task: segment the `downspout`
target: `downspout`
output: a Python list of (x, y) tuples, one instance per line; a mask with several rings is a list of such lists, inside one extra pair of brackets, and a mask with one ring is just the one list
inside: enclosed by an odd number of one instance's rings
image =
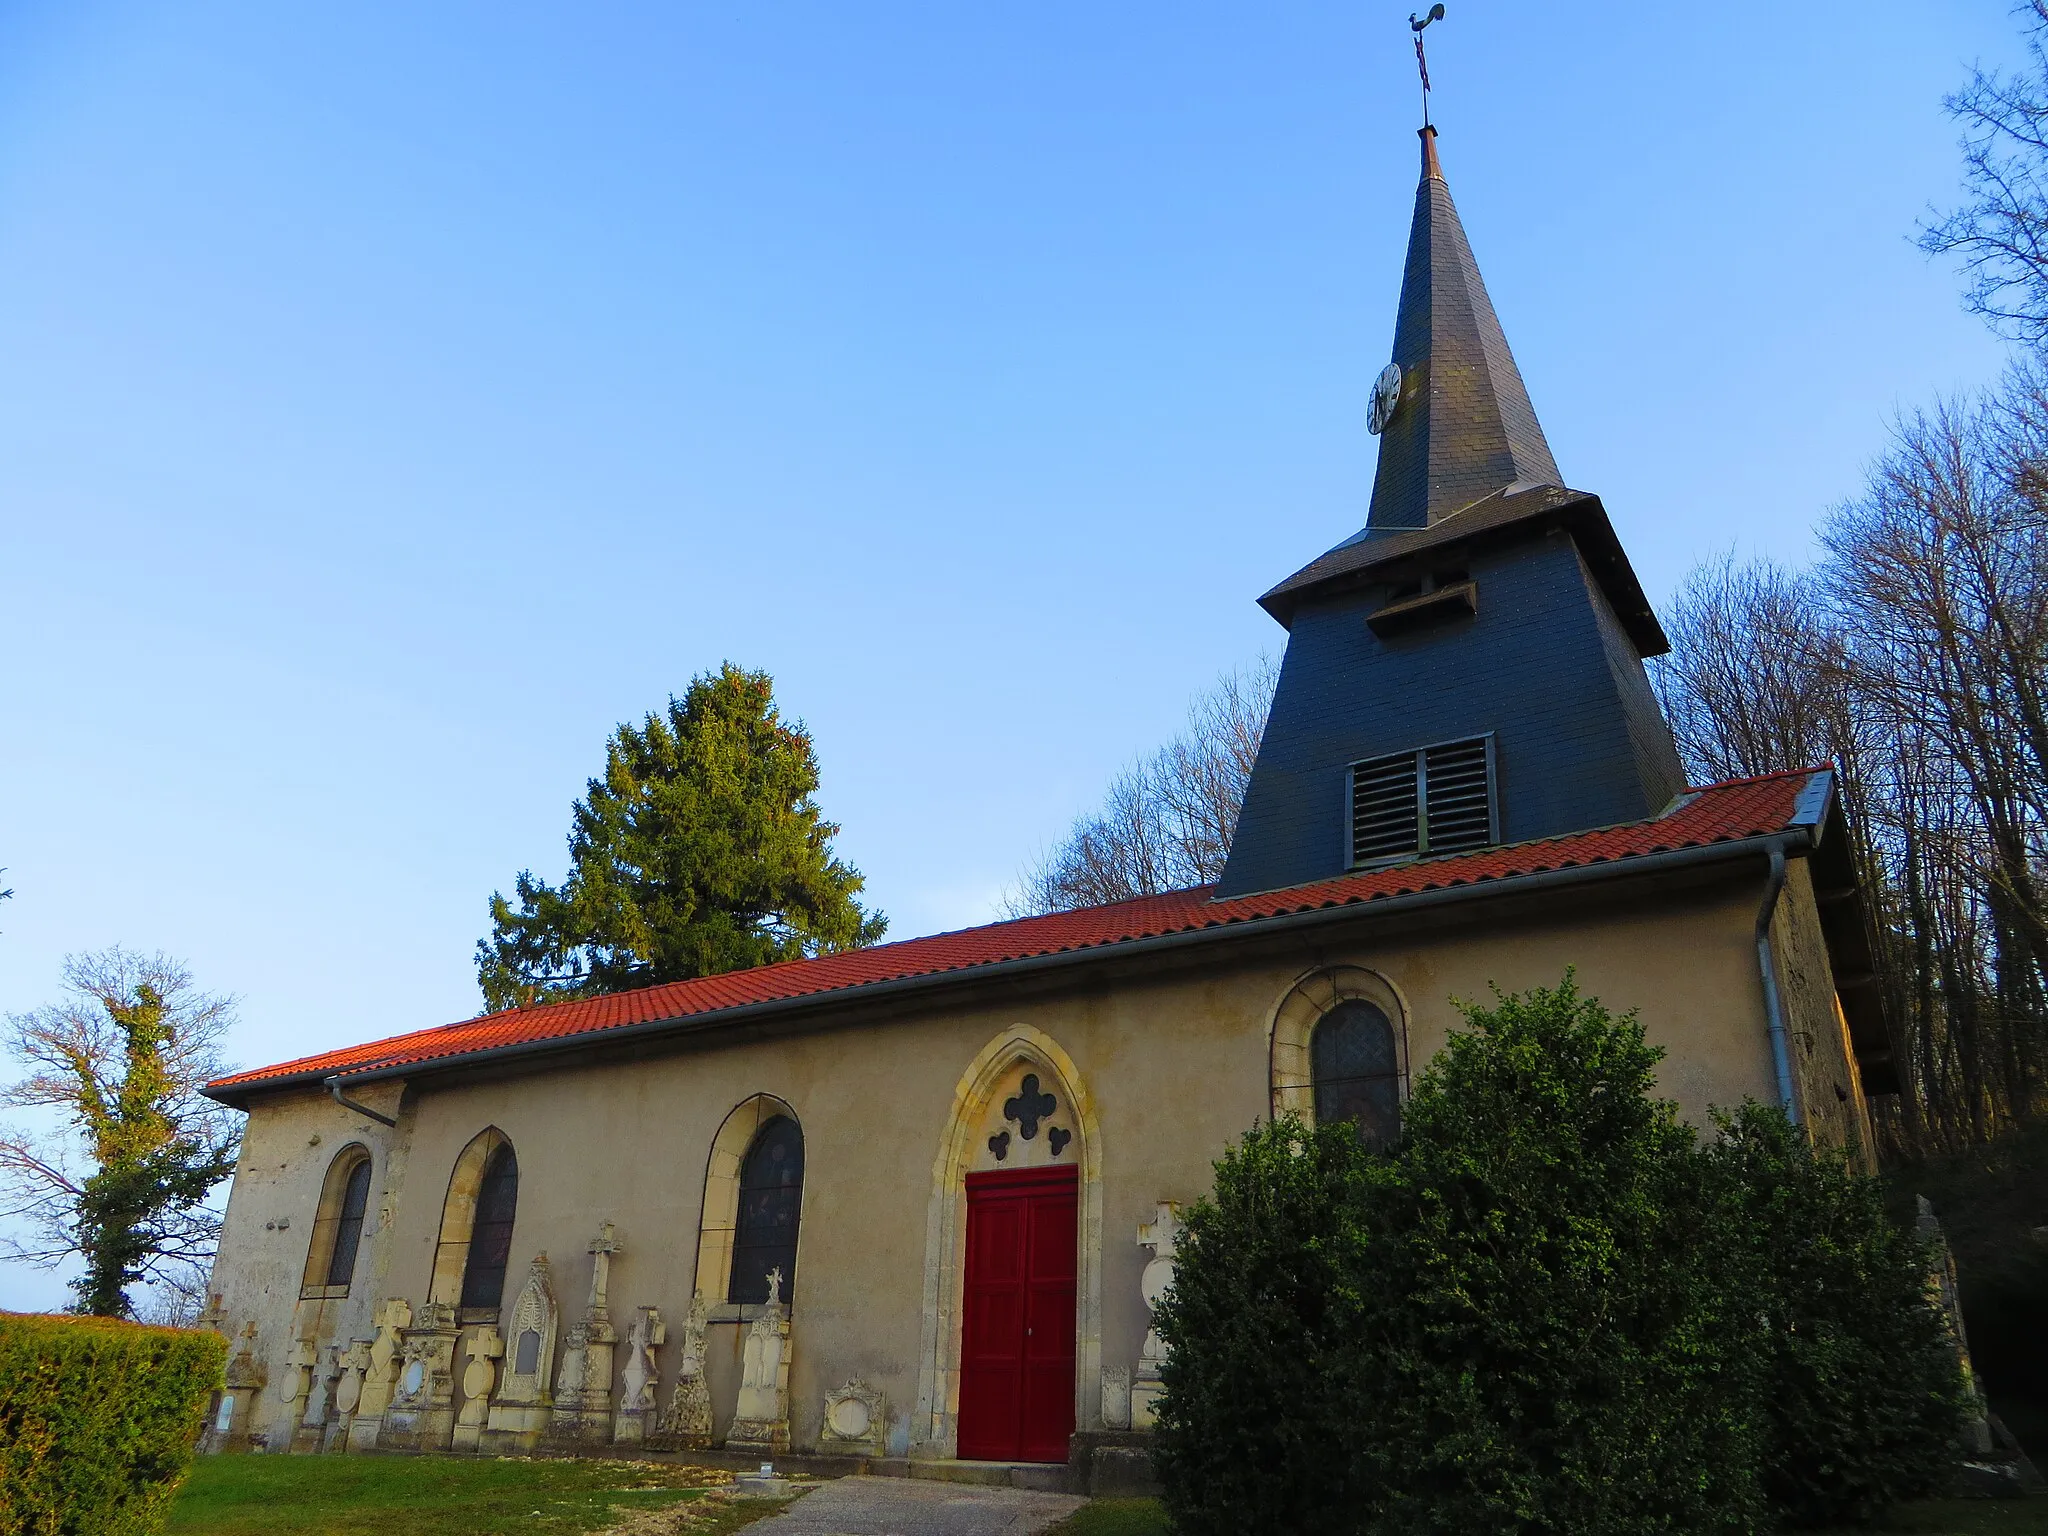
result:
[(336, 1074), (323, 1079), (336, 1103), (389, 1127), (396, 1128), (398, 1121), (366, 1105), (345, 1096), (342, 1090), (342, 1074)]
[(1781, 837), (1768, 842), (1769, 872), (1754, 932), (1767, 1018), (1767, 1025), (1780, 1102), (1786, 1116), (1796, 1125), (1800, 1121), (1794, 1089), (1788, 1041), (1776, 977), (1774, 958), (1769, 932), (1776, 905), (1786, 880), (1785, 842)]

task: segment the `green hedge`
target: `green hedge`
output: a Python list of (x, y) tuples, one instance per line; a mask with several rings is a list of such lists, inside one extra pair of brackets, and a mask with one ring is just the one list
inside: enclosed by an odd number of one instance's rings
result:
[(1745, 1105), (1706, 1147), (1654, 1091), (1658, 1053), (1633, 1015), (1617, 1019), (1566, 982), (1474, 1009), (1414, 1085), (1399, 1145), (1369, 1152), (1346, 1123), (1313, 1128), (1290, 1116), (1253, 1129), (1218, 1162), (1213, 1195), (1187, 1212), (1173, 1286), (1156, 1318), (1168, 1355), (1154, 1458), (1180, 1536), (1533, 1536), (1630, 1536), (1654, 1532), (1746, 1532), (1870, 1517), (1890, 1504), (1942, 1488), (1957, 1465), (1961, 1380), (1939, 1316), (1927, 1302), (1927, 1254), (1885, 1216), (1876, 1185), (1807, 1143), (1778, 1110)]
[(172, 1499), (190, 1463), (210, 1395), (221, 1384), (226, 1343), (214, 1333), (157, 1328), (104, 1319), (0, 1314), (0, 1536), (147, 1536), (162, 1529)]

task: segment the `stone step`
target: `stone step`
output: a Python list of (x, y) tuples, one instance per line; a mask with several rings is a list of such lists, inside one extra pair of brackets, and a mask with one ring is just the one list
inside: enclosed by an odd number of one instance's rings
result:
[[(967, 1460), (912, 1460), (901, 1463), (910, 1478), (978, 1486), (1005, 1487), (1044, 1492), (1078, 1492), (1076, 1473), (1065, 1463), (1021, 1463)], [(878, 1465), (875, 1470), (882, 1473), (883, 1467)]]

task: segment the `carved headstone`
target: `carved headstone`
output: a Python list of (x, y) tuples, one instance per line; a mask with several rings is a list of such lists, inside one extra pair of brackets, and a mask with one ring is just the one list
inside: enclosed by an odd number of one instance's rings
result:
[(291, 1449), (300, 1452), (317, 1452), (322, 1448), (330, 1413), (336, 1378), (339, 1373), (339, 1346), (328, 1346), (324, 1363), (319, 1358), (321, 1352), (316, 1349), (316, 1359), (311, 1374), (310, 1388), (303, 1411), (291, 1436)]
[(559, 1316), (548, 1256), (543, 1250), (531, 1261), (528, 1277), (515, 1305), (505, 1349), (503, 1378), (487, 1419), (481, 1447), (494, 1455), (533, 1451), (547, 1425), (552, 1401), (553, 1368)]
[(413, 1327), (403, 1330), (399, 1375), (378, 1434), (379, 1447), (419, 1451), (445, 1449), (451, 1444), (455, 1415), (454, 1356), (460, 1333), (454, 1305), (429, 1301), (418, 1310)]
[(843, 1386), (826, 1395), (819, 1447), (824, 1452), (882, 1457), (887, 1431), (887, 1416), (883, 1393), (857, 1376)]
[(668, 1407), (647, 1441), (651, 1448), (670, 1450), (692, 1450), (710, 1447), (713, 1427), (711, 1403), (704, 1372), (706, 1331), (708, 1310), (702, 1291), (695, 1293), (684, 1323), (677, 1377)]
[(412, 1325), (412, 1308), (403, 1298), (386, 1298), (375, 1315), (376, 1334), (370, 1346), (357, 1412), (349, 1432), (349, 1448), (367, 1451), (376, 1445), (383, 1415), (394, 1392), (401, 1364), (404, 1331)]
[(284, 1406), (275, 1423), (277, 1428), (265, 1437), (280, 1450), (292, 1448), (300, 1432), (301, 1419), (311, 1390), (311, 1379), (318, 1362), (318, 1349), (313, 1339), (300, 1338), (293, 1341), (287, 1353), (275, 1389)]
[(549, 1424), (549, 1438), (564, 1442), (604, 1443), (611, 1435), (611, 1385), (617, 1334), (609, 1318), (608, 1299), (609, 1270), (612, 1257), (623, 1250), (613, 1223), (606, 1221), (588, 1247), (593, 1263), (590, 1295), (583, 1320), (571, 1329), (562, 1369), (556, 1384), (554, 1409)]
[[(1155, 1314), (1173, 1280), (1176, 1247), (1180, 1228), (1177, 1204), (1160, 1202), (1155, 1220), (1139, 1226), (1137, 1240), (1154, 1251), (1141, 1276), (1141, 1295), (1150, 1315)], [(1163, 1390), (1160, 1368), (1168, 1351), (1155, 1326), (1149, 1324), (1131, 1389), (1130, 1426), (1135, 1429), (1154, 1428), (1156, 1403)]]
[(362, 1398), (365, 1377), (370, 1367), (372, 1340), (358, 1339), (336, 1355), (339, 1369), (334, 1402), (335, 1411), (328, 1429), (325, 1448), (346, 1450)]
[(211, 1452), (246, 1443), (252, 1408), (268, 1377), (257, 1355), (258, 1330), (255, 1321), (249, 1320), (236, 1337), (236, 1347), (226, 1363), (222, 1390), (214, 1407), (214, 1417), (204, 1436), (203, 1448)]
[(769, 1298), (751, 1326), (744, 1349), (742, 1382), (735, 1416), (725, 1443), (728, 1449), (782, 1451), (789, 1446), (788, 1394), (789, 1358), (789, 1323), (780, 1302), (781, 1272), (778, 1268), (769, 1270)]
[(452, 1440), (453, 1449), (474, 1451), (480, 1448), (482, 1433), (486, 1425), (496, 1380), (496, 1362), (504, 1353), (503, 1342), (495, 1326), (484, 1326), (471, 1331), (462, 1349), (468, 1360), (462, 1379), (463, 1402), (455, 1423)]
[(639, 1309), (627, 1340), (627, 1358), (623, 1373), (622, 1392), (613, 1430), (613, 1443), (642, 1444), (655, 1421), (659, 1381), (658, 1349), (666, 1340), (666, 1326), (657, 1308), (645, 1305)]

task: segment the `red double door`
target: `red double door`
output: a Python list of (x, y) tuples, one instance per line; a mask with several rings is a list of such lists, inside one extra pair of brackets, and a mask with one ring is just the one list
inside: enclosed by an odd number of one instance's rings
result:
[(969, 1175), (957, 1455), (964, 1459), (1065, 1462), (1074, 1425), (1078, 1190), (1077, 1168), (1068, 1166)]

